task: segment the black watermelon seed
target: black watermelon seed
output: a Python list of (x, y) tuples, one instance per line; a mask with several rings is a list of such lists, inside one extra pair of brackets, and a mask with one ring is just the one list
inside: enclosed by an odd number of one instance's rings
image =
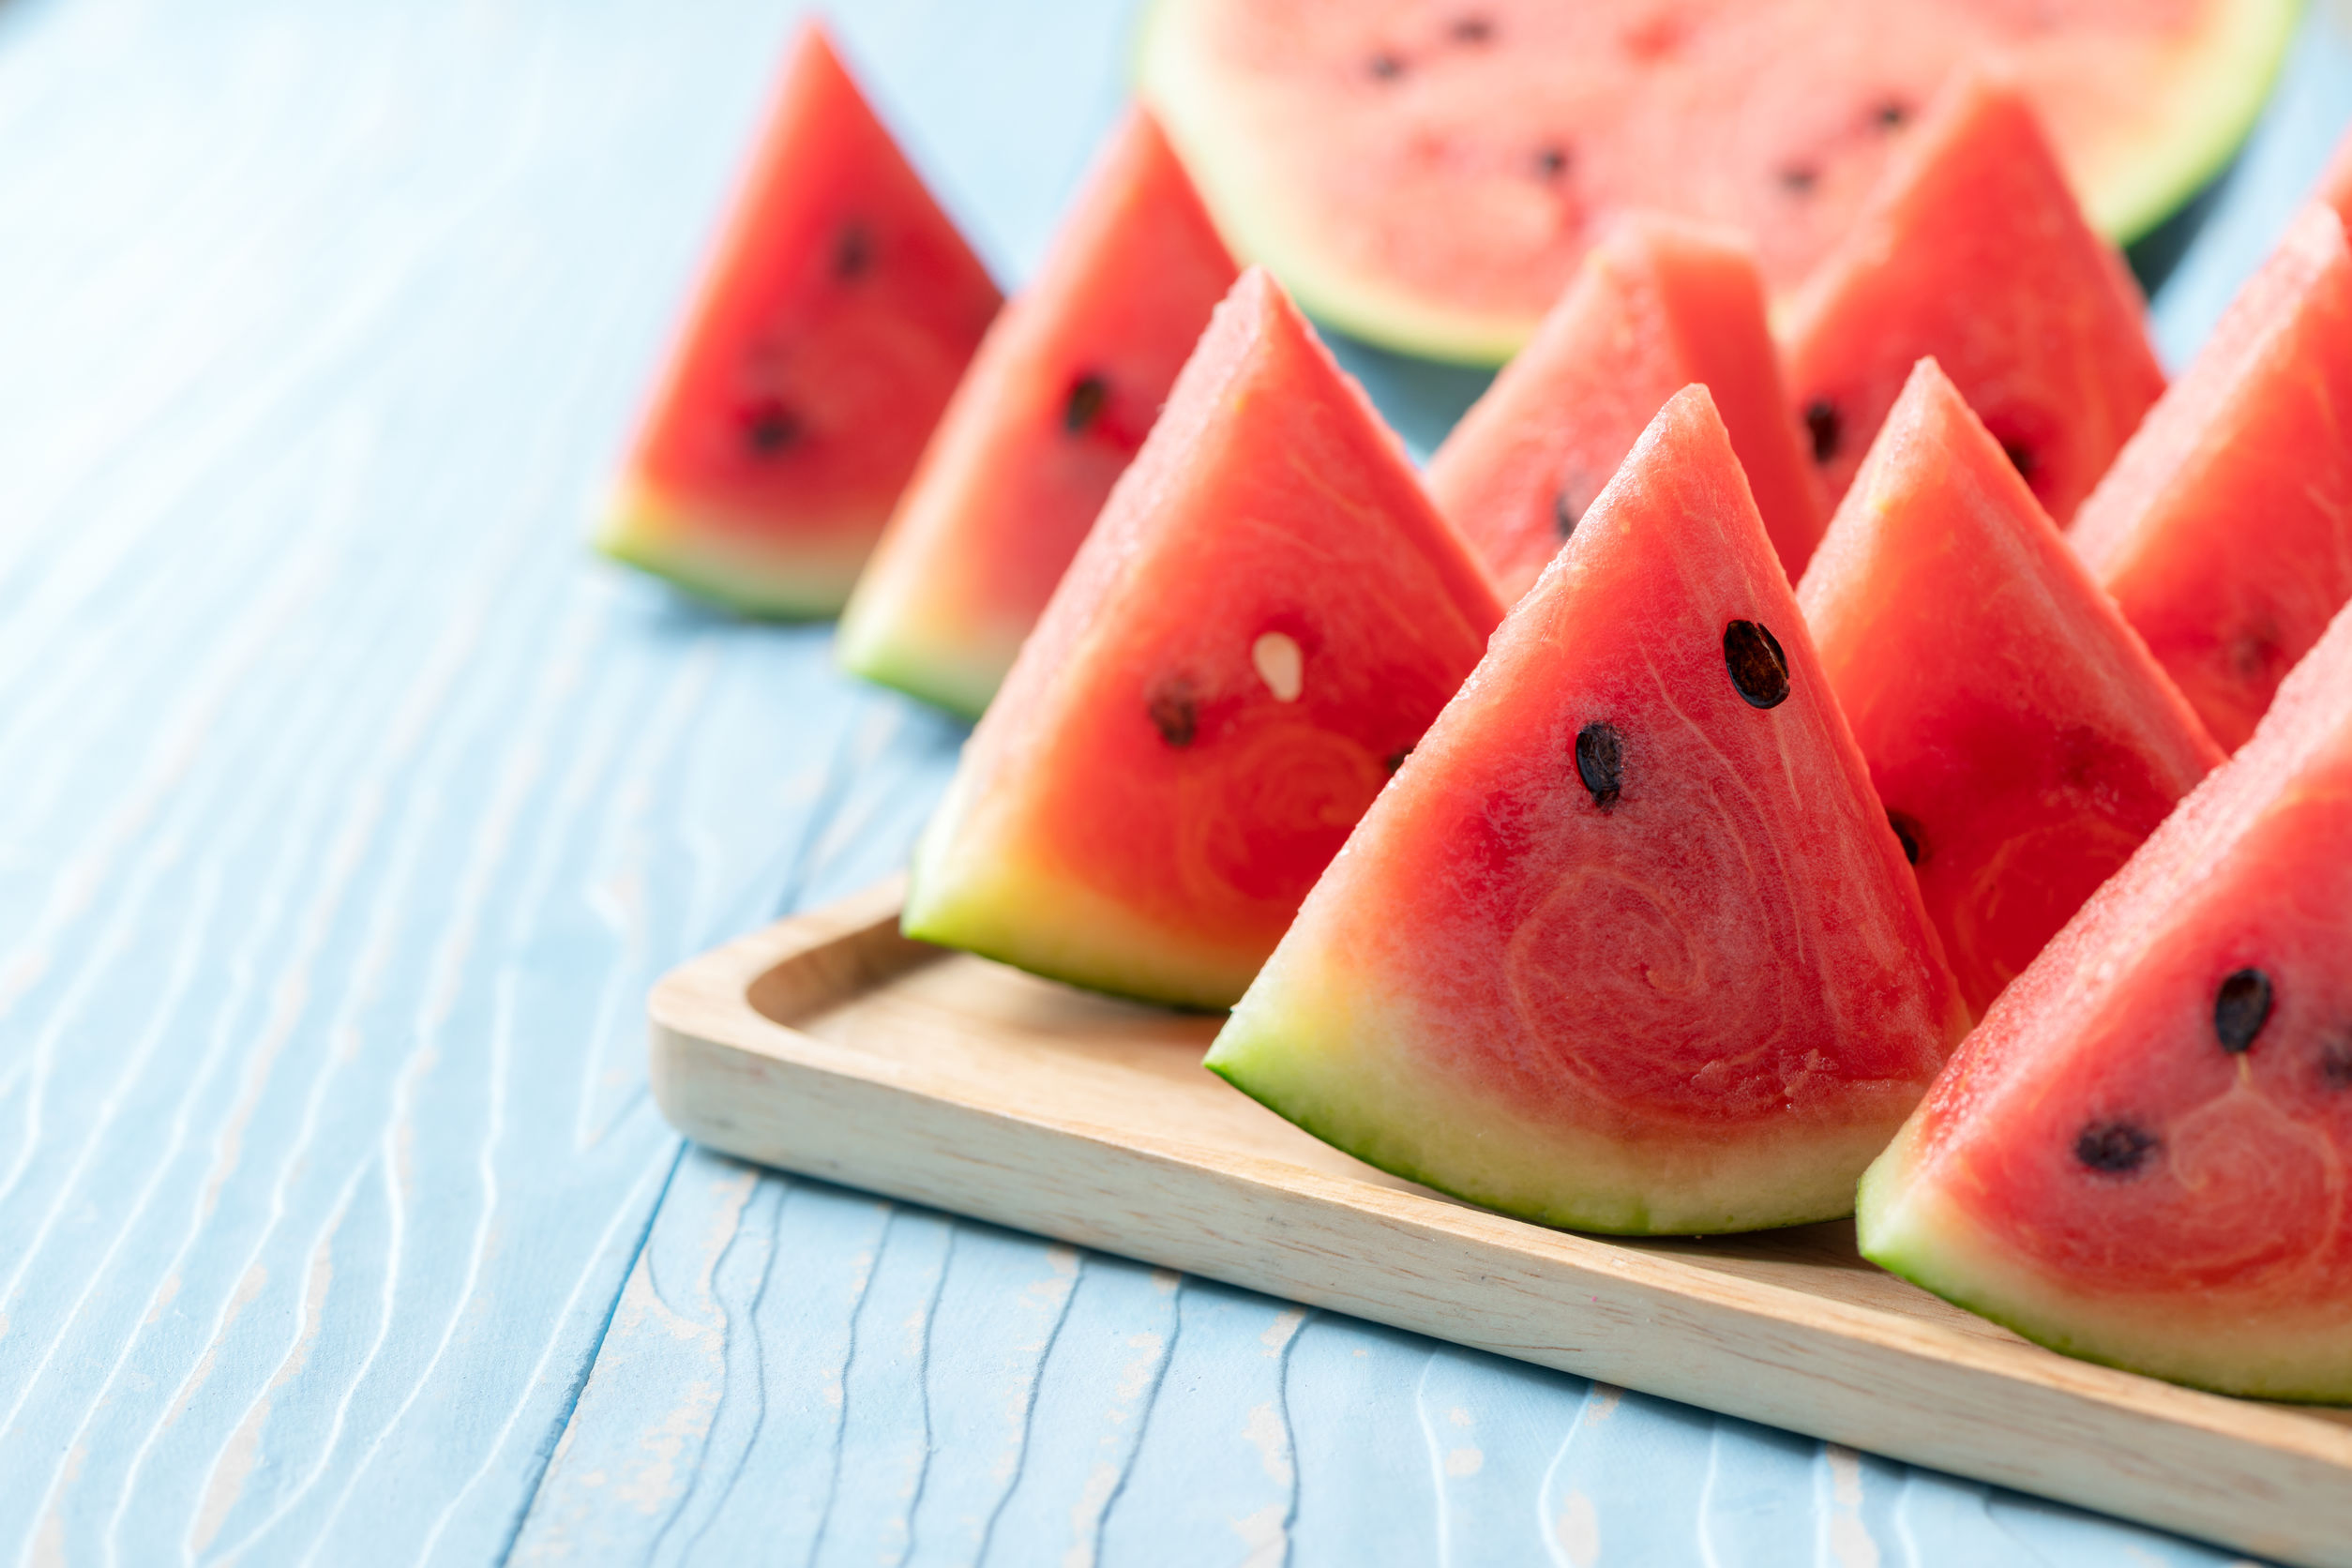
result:
[(1188, 747), (1196, 738), (1198, 727), (1197, 707), (1189, 686), (1181, 681), (1163, 684), (1149, 696), (1147, 705), (1149, 716), (1167, 745), (1178, 748)]
[(1606, 721), (1595, 721), (1581, 728), (1575, 742), (1575, 756), (1580, 782), (1591, 794), (1595, 807), (1606, 813), (1620, 799), (1622, 763), (1622, 743), (1621, 733)]
[(1392, 80), (1401, 75), (1405, 68), (1405, 62), (1395, 54), (1386, 52), (1380, 52), (1372, 55), (1367, 63), (1367, 69), (1375, 79), (1384, 81)]
[(2154, 1135), (2126, 1121), (2089, 1123), (2078, 1136), (2073, 1148), (2077, 1160), (2089, 1169), (2110, 1174), (2127, 1174), (2136, 1170), (2160, 1142)]
[(795, 445), (803, 433), (801, 418), (778, 399), (768, 397), (752, 400), (739, 409), (738, 417), (744, 440), (755, 454), (768, 456), (778, 454)]
[(2332, 1091), (2352, 1090), (2352, 1039), (2337, 1038), (2323, 1044), (2320, 1053), (2320, 1075), (2324, 1086)]
[(1922, 857), (1920, 824), (1916, 821), (1902, 813), (1889, 810), (1887, 815), (1890, 825), (1897, 837), (1908, 863), (1917, 867)]
[(836, 277), (844, 279), (858, 278), (869, 270), (873, 258), (873, 243), (867, 232), (862, 225), (852, 224), (844, 231), (837, 241), (834, 256), (833, 266)]
[(2021, 477), (2029, 482), (2034, 476), (2037, 464), (2032, 449), (2021, 442), (2010, 441), (2002, 443), (2002, 449)]
[(2258, 969), (2245, 968), (2229, 974), (2220, 985), (2213, 1009), (2213, 1028), (2223, 1048), (2233, 1055), (2247, 1052), (2269, 1018), (2274, 998), (2269, 978)]
[(1386, 771), (1392, 775), (1395, 774), (1413, 752), (1416, 747), (1412, 745), (1408, 745), (1389, 754), (1385, 760)]
[(1842, 418), (1836, 405), (1826, 400), (1817, 399), (1807, 404), (1803, 412), (1803, 422), (1811, 442), (1814, 460), (1817, 465), (1831, 460), (1838, 454), (1842, 431)]
[(1553, 504), (1553, 518), (1558, 537), (1563, 542), (1572, 536), (1580, 520), (1580, 511), (1564, 489), (1555, 493)]
[(1066, 398), (1063, 421), (1066, 431), (1074, 434), (1085, 432), (1100, 415), (1107, 403), (1108, 391), (1107, 383), (1101, 376), (1089, 374), (1073, 383)]
[(1790, 678), (1787, 657), (1773, 634), (1760, 623), (1736, 619), (1727, 625), (1723, 635), (1723, 652), (1731, 680), (1744, 701), (1757, 709), (1770, 709), (1783, 702), (1790, 693)]
[(1571, 159), (1569, 148), (1557, 143), (1547, 143), (1537, 150), (1534, 160), (1534, 167), (1539, 177), (1547, 180), (1556, 179), (1568, 169)]
[(1491, 20), (1482, 15), (1469, 14), (1458, 18), (1450, 25), (1449, 34), (1457, 42), (1475, 45), (1484, 44), (1491, 40), (1494, 29)]
[(1890, 130), (1900, 128), (1907, 122), (1911, 113), (1910, 106), (1902, 100), (1891, 98), (1880, 102), (1873, 111), (1873, 119), (1881, 129)]
[(1818, 182), (1819, 171), (1808, 165), (1789, 165), (1780, 170), (1777, 175), (1778, 182), (1785, 190), (1795, 195), (1809, 195)]

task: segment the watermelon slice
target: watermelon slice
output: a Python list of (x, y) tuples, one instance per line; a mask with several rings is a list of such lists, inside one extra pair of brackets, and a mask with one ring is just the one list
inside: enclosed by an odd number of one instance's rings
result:
[(1527, 339), (1613, 215), (1630, 206), (1661, 207), (1750, 233), (1774, 294), (1795, 287), (1852, 224), (1883, 163), (1955, 66), (1989, 54), (2006, 58), (2049, 126), (2071, 180), (2103, 234), (2127, 241), (2149, 230), (2219, 173), (2255, 118), (2297, 21), (2298, 0), (1395, 0), (1353, 7), (1322, 0), (1155, 0), (1143, 26), (1139, 80), (1239, 254), (1269, 264), (1319, 316), (1376, 342), (1440, 358), (1499, 362)]
[(2352, 1400), (2352, 611), (2337, 617), (2244, 747), (2194, 793), (2000, 999), (1861, 1185), (1859, 1235), (1863, 1255), (1955, 1302), (2060, 1350), (2224, 1392), (2284, 1399)]
[(2244, 288), (2186, 373), (2148, 417), (2081, 511), (2071, 542), (2225, 748), (2244, 743), (2282, 679), (2352, 595), (2352, 259), (2343, 225), (2329, 209), (2314, 204), (2299, 216), (2280, 249)]
[(971, 716), (985, 708), (1117, 479), (1139, 447), (1184, 360), (1236, 273), (1188, 181), (1148, 113), (1136, 111), (1114, 136), (1033, 283), (998, 320), (957, 391), (845, 612), (837, 648), (845, 668)]
[(1349, 841), (1214, 1043), (1206, 1064), (1272, 1108), (1361, 1159), (1469, 1199), (1555, 1225), (1619, 1232), (1712, 1232), (1799, 1223), (1849, 1213), (1856, 1177), (1908, 1111), (1967, 1027), (1967, 1016), (1897, 842), (1877, 805), (1707, 390), (1694, 386), (1669, 400), (1562, 550), (1495, 635), (1485, 659)]
[(1266, 273), (1250, 270), (1218, 308), (1137, 460), (1123, 475), (978, 728), (918, 849), (902, 923), (909, 936), (971, 949), (1075, 984), (1182, 1004), (1223, 1007), (1239, 996), (1352, 825), (1476, 662), (1501, 607), (1467, 548), (1429, 505), (1400, 445)]
[(1978, 1015), (2223, 756), (2139, 640), (2075, 559), (1995, 442), (1932, 359), (1921, 362), (1879, 434), (1797, 595), (1829, 680), (1907, 852), (1968, 1004)]
[(837, 611), (1001, 299), (987, 273), (876, 119), (818, 24), (800, 32), (768, 127), (640, 435), (598, 545), (606, 552), (747, 611), (794, 616)]
[(2014, 462), (2051, 518), (2066, 524), (2165, 384), (2143, 327), (2144, 304), (2119, 256), (2085, 224), (2029, 104), (2011, 82), (1972, 70), (1956, 81), (1892, 166), (1853, 231), (1792, 305), (1787, 329), (1789, 381), (1830, 494), (1841, 498), (1917, 358), (1933, 354)]
[(1710, 386), (1781, 560), (1792, 580), (1802, 573), (1822, 529), (1822, 514), (1786, 397), (1752, 255), (1736, 234), (1660, 215), (1632, 214), (1595, 249), (1530, 343), (1504, 369), (1434, 455), (1425, 475), (1432, 498), (1479, 552), (1508, 600), (1530, 587), (1666, 400), (1690, 383)]

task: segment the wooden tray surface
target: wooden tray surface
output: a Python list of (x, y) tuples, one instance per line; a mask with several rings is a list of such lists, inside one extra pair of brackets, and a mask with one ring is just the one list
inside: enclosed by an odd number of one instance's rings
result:
[(1219, 1280), (2177, 1530), (2291, 1563), (2352, 1565), (2352, 1411), (2234, 1400), (2067, 1359), (1964, 1313), (1860, 1259), (1847, 1222), (1734, 1238), (1625, 1242), (1557, 1231), (1460, 1204), (1365, 1167), (1289, 1126), (1198, 1065), (1219, 1021), (1101, 998), (899, 936), (896, 881), (705, 954), (667, 975), (652, 996), (652, 1083), (667, 1115), (687, 1137), (731, 1154)]

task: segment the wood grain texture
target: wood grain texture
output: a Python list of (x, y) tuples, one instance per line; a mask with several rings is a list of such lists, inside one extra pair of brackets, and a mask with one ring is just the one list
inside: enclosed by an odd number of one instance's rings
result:
[[(768, 629), (709, 616), (584, 558), (579, 545), (801, 8), (788, 0), (0, 0), (0, 1560), (44, 1563), (637, 1561), (1902, 1562), (2216, 1560), (2173, 1539), (1406, 1334), (686, 1151), (656, 1116), (643, 1080), (641, 995), (672, 961), (887, 870), (943, 781), (959, 731), (832, 674), (824, 628)], [(1122, 0), (843, 0), (839, 29), (883, 110), (1002, 277), (1024, 276), (1121, 93)], [(2338, 0), (2320, 0), (2274, 130), (2246, 167), (2289, 169), (2352, 103)], [(1425, 450), (1477, 383), (1351, 350), (1351, 361)], [(2269, 176), (2200, 254), (2224, 289), (2284, 218)]]

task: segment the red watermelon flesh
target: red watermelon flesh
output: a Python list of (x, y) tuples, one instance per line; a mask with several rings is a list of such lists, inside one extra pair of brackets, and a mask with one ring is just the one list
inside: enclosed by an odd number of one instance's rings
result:
[(1214, 307), (1237, 273), (1156, 123), (1138, 109), (1116, 131), (1034, 281), (998, 319), (956, 395), (844, 614), (837, 649), (846, 668), (972, 716), (987, 705), (1121, 473), (1134, 457)]
[(2068, 173), (2103, 233), (2127, 240), (2147, 231), (2216, 173), (2254, 121), (2295, 24), (2294, 0), (1153, 0), (1143, 26), (1139, 79), (1240, 255), (1273, 266), (1311, 311), (1355, 333), (1407, 352), (1497, 363), (1525, 340), (1613, 217), (1630, 207), (1662, 208), (1735, 227), (1756, 237), (1768, 287), (1777, 295), (1796, 286), (1851, 226), (1878, 173), (1956, 64), (1991, 55), (2008, 60), (2049, 126)]
[(769, 123), (636, 444), (598, 547), (698, 592), (754, 612), (818, 616), (837, 611), (916, 462), (928, 434), (1001, 301), (988, 276), (870, 110), (819, 25), (799, 34)]
[(1792, 580), (1802, 572), (1822, 530), (1822, 512), (1787, 404), (1753, 256), (1738, 234), (1660, 215), (1636, 213), (1590, 253), (1558, 305), (1434, 455), (1425, 475), (1433, 500), (1478, 550), (1508, 600), (1530, 587), (1666, 400), (1693, 382), (1710, 386), (1780, 558)]
[(1851, 233), (1792, 305), (1787, 330), (1788, 382), (1831, 496), (1841, 498), (1917, 358), (1934, 355), (2025, 476), (2045, 511), (2064, 526), (2165, 384), (2143, 327), (2143, 302), (2119, 256), (2086, 224), (2029, 103), (2006, 79), (1973, 71), (1955, 81), (1894, 162)]
[(2352, 592), (2352, 252), (2337, 216), (2314, 203), (2299, 215), (2281, 248), (2241, 292), (2179, 382), (2157, 406), (2083, 508), (2070, 541), (2225, 748), (2244, 743), (2287, 670), (2308, 650)]
[(2284, 1399), (2352, 1401), (2352, 612), (2344, 613), (2289, 678), (2251, 741), (2200, 787), (1999, 999), (1861, 1186), (1859, 1236), (1865, 1257), (2059, 1350), (2224, 1392)]
[(1797, 593), (1825, 672), (1869, 765), (1873, 783), (1915, 867), (1922, 895), (1969, 1007), (1978, 1015), (2224, 756), (2139, 640), (2075, 559), (1999, 448), (1932, 359), (1921, 362), (1879, 434)]
[(1720, 1232), (1818, 1220), (1850, 1211), (1855, 1178), (1910, 1108), (1967, 1027), (1967, 1014), (1706, 389), (1693, 386), (1668, 401), (1554, 562), (1494, 636), (1485, 659), (1362, 822), (1217, 1038), (1206, 1063), (1270, 1108), (1359, 1158), (1458, 1196), (1550, 1224), (1619, 1232)]
[(909, 936), (965, 948), (1079, 985), (1180, 1004), (1224, 1007), (1239, 996), (1349, 831), (1478, 659), (1501, 608), (1467, 548), (1426, 500), (1403, 448), (1269, 277), (1253, 268), (1219, 307), (1134, 464), (1126, 471), (967, 746), (954, 781), (918, 847), (902, 924)]

